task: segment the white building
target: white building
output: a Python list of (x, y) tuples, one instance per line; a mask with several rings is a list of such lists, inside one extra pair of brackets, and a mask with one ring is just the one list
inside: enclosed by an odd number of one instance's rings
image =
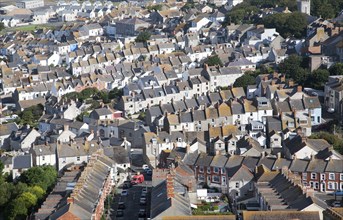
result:
[(44, 7), (44, 0), (21, 0), (16, 3), (16, 6), (19, 8), (27, 9), (31, 9), (35, 8)]

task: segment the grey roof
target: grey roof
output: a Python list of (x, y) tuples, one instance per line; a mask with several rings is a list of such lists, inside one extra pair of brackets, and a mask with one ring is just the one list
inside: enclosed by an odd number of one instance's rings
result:
[(276, 158), (272, 157), (263, 157), (265, 158), (261, 158), (258, 163), (257, 166), (259, 166), (263, 164), (266, 167), (270, 170), (272, 170), (274, 164), (276, 160)]
[(273, 130), (277, 132), (280, 131), (282, 131), (282, 126), (280, 118), (271, 116), (269, 116), (269, 118), (268, 116), (266, 120), (267, 122), (267, 126), (266, 124), (267, 129), (267, 133), (269, 133), (273, 131)]
[(246, 113), (244, 111), (244, 107), (241, 103), (237, 102), (232, 102), (231, 104), (232, 114), (242, 114)]
[(54, 155), (56, 154), (56, 150), (57, 146), (56, 143), (54, 144), (50, 144), (38, 145), (34, 145), (32, 148), (32, 149), (35, 153), (37, 156), (46, 155)]
[(306, 169), (308, 165), (309, 161), (309, 160), (294, 159), (291, 164), (290, 169), (291, 171), (296, 172), (305, 172)]
[(193, 111), (193, 117), (194, 121), (202, 121), (206, 119), (205, 112), (204, 110), (197, 110)]
[(323, 173), (325, 170), (327, 163), (325, 160), (315, 159), (311, 159), (309, 163), (307, 168), (307, 172), (312, 172)]
[(189, 108), (197, 108), (198, 106), (197, 101), (193, 98), (189, 99), (185, 99), (185, 101), (184, 101), (188, 109)]
[(155, 117), (163, 115), (162, 111), (160, 107), (161, 106), (152, 106), (146, 110), (148, 111), (146, 112), (149, 112), (150, 116), (155, 116)]
[(115, 163), (120, 164), (130, 163), (129, 156), (129, 152), (125, 150), (125, 148), (121, 146), (116, 146), (114, 147), (109, 147), (103, 148), (104, 150), (104, 154), (108, 157), (112, 159)]
[(185, 164), (191, 166), (195, 165), (196, 162), (199, 155), (198, 151), (196, 151), (192, 153), (187, 153), (184, 158), (183, 161)]
[(206, 106), (210, 104), (210, 102), (207, 96), (205, 95), (201, 95), (203, 96), (199, 96), (197, 99), (198, 104), (201, 105), (205, 105)]
[(224, 168), (226, 163), (228, 159), (226, 156), (222, 155), (215, 155), (213, 158), (213, 159), (210, 165), (211, 167), (215, 167)]
[(181, 112), (180, 115), (180, 122), (185, 123), (189, 123), (193, 122), (192, 116), (191, 112)]
[(211, 156), (206, 153), (200, 153), (200, 154), (195, 164), (195, 165), (199, 166), (203, 166), (207, 167), (210, 166), (211, 162), (213, 158), (213, 156)]
[(272, 169), (275, 170), (282, 169), (282, 167), (286, 167), (289, 168), (292, 162), (293, 161), (285, 158), (277, 158), (274, 164)]
[(32, 164), (32, 158), (31, 154), (26, 154), (28, 155), (21, 155), (14, 157), (13, 162), (13, 169), (18, 169), (31, 168)]
[(231, 156), (230, 156), (225, 166), (226, 168), (231, 169), (229, 168), (234, 168), (241, 165), (243, 160), (244, 160), (244, 157), (243, 157), (239, 155), (233, 155)]
[(215, 103), (216, 103), (222, 100), (221, 95), (220, 97), (220, 93), (216, 92), (212, 92), (214, 93), (210, 93), (209, 96), (210, 100), (212, 104)]
[(0, 136), (10, 135), (13, 132), (18, 130), (18, 125), (17, 127), (16, 123), (9, 123), (7, 124), (0, 124)]
[(294, 99), (290, 100), (289, 99), (289, 103), (291, 107), (291, 109), (298, 110), (303, 110), (305, 109), (303, 104), (302, 100)]
[(165, 113), (163, 112), (172, 113), (174, 112), (174, 109), (171, 103), (166, 103), (168, 104), (163, 104), (161, 107), (162, 112)]
[(187, 109), (187, 108), (184, 102), (185, 101), (180, 100), (182, 101), (175, 101), (172, 103), (175, 110), (176, 111), (180, 111), (178, 110), (183, 111)]
[(244, 165), (251, 171), (253, 172), (255, 169), (255, 168), (257, 165), (260, 159), (259, 157), (245, 157), (242, 163)]
[(327, 165), (325, 169), (326, 172), (330, 172), (343, 173), (343, 160), (338, 160), (330, 159), (327, 163)]

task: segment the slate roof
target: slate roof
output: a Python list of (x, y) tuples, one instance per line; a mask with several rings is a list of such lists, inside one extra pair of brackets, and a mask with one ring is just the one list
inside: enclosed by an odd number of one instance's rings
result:
[(228, 159), (226, 156), (222, 155), (215, 155), (213, 158), (213, 159), (210, 166), (213, 167), (215, 167), (224, 168), (226, 163)]
[(31, 168), (32, 164), (32, 158), (31, 154), (27, 154), (29, 155), (20, 155), (13, 158), (13, 169), (26, 169)]
[(212, 162), (213, 156), (211, 156), (206, 153), (200, 153), (200, 154), (195, 164), (197, 166), (202, 166), (206, 167), (210, 166), (211, 162)]

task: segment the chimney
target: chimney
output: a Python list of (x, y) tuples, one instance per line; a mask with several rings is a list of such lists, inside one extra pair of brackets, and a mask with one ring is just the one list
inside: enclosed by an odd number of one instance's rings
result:
[(314, 189), (312, 188), (306, 187), (305, 189), (306, 197), (313, 197), (314, 195)]
[(68, 124), (64, 124), (64, 131), (68, 131), (69, 129), (69, 125)]
[(174, 179), (172, 174), (167, 174), (167, 194), (168, 198), (174, 198)]
[(302, 86), (298, 85), (300, 86), (297, 86), (297, 92), (302, 92)]
[(74, 202), (74, 198), (72, 197), (68, 197), (67, 200), (67, 204), (72, 204)]

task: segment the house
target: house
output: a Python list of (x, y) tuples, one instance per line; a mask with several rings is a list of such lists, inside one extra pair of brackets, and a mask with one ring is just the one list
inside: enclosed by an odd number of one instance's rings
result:
[(192, 216), (190, 201), (187, 186), (182, 184), (181, 176), (179, 176), (172, 170), (170, 174), (168, 174), (160, 170), (154, 170), (153, 177), (153, 185), (151, 193), (151, 204), (150, 217), (153, 219), (163, 219), (169, 216)]
[(116, 35), (120, 36), (118, 37), (125, 36), (135, 36), (140, 29), (145, 29), (149, 27), (150, 25), (149, 23), (139, 18), (135, 17), (134, 18), (130, 18), (117, 21), (116, 24)]
[(48, 143), (44, 144), (38, 145), (33, 145), (33, 146), (30, 150), (31, 155), (32, 153), (33, 164), (34, 166), (38, 166), (49, 165), (56, 167), (56, 144)]
[(293, 155), (297, 158), (302, 159), (308, 159), (315, 155), (316, 155), (321, 151), (331, 146), (328, 142), (323, 139), (311, 139), (306, 137), (302, 137), (299, 135), (291, 139), (289, 138), (283, 141), (283, 151), (286, 157), (291, 159)]
[(9, 137), (10, 137), (12, 133), (17, 131), (19, 129), (16, 123), (8, 123), (6, 124), (0, 124), (0, 147), (1, 149), (5, 149), (9, 147), (10, 141)]
[(13, 163), (12, 176), (13, 180), (14, 180), (19, 177), (22, 173), (32, 167), (33, 165), (32, 155), (31, 154), (27, 154), (25, 155), (20, 155), (13, 157)]
[(20, 150), (24, 151), (28, 151), (36, 141), (37, 138), (41, 136), (41, 134), (35, 129), (28, 126), (25, 126), (21, 128), (21, 129), (14, 133), (14, 134), (11, 139), (10, 145), (12, 150), (16, 150), (16, 151)]
[(69, 166), (73, 164), (81, 164), (85, 162), (88, 162), (92, 154), (93, 153), (101, 147), (101, 143), (98, 143), (98, 141), (91, 141), (80, 139), (75, 139), (67, 143), (58, 143), (57, 146), (57, 166), (59, 171), (63, 169), (64, 167)]
[[(228, 194), (234, 198), (242, 197), (246, 195), (250, 190), (250, 193), (253, 189), (253, 184), (254, 176), (248, 168), (244, 165), (240, 165), (235, 167), (230, 167), (226, 166), (227, 171), (228, 175)], [(233, 160), (237, 158), (233, 158), (232, 160)]]
[(331, 112), (335, 112), (336, 115), (341, 119), (343, 119), (343, 77), (341, 76), (329, 76), (329, 80), (325, 85), (324, 93), (325, 91), (325, 106), (327, 111)]
[(256, 64), (252, 62), (245, 58), (239, 58), (233, 61), (228, 64), (228, 67), (236, 67), (240, 68), (243, 72), (250, 71), (255, 71), (256, 67)]

